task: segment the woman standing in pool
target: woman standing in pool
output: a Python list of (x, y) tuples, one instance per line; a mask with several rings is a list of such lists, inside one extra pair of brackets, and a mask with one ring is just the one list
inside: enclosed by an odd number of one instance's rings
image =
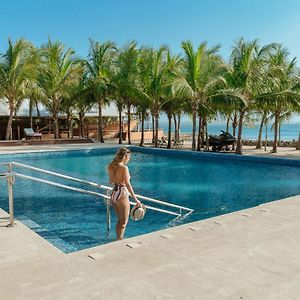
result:
[(115, 157), (108, 167), (109, 177), (109, 182), (114, 185), (111, 196), (111, 202), (114, 209), (117, 215), (118, 220), (116, 225), (116, 229), (117, 239), (119, 240), (123, 239), (124, 234), (128, 221), (130, 208), (129, 197), (129, 193), (136, 202), (136, 206), (140, 206), (140, 202), (135, 195), (130, 182), (130, 176), (127, 164), (129, 162), (131, 153), (129, 149), (125, 148), (120, 148), (117, 152)]

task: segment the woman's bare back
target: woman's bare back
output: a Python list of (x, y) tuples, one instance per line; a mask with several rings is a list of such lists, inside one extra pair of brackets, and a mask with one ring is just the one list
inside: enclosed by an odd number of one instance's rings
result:
[(123, 184), (123, 185), (125, 184), (124, 179), (124, 175), (126, 168), (126, 167), (119, 164), (115, 164), (117, 165), (112, 165), (109, 169), (109, 171), (110, 183)]

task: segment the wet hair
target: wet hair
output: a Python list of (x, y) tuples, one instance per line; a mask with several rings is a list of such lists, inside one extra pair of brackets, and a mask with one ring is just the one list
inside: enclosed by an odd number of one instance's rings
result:
[(119, 149), (118, 150), (114, 158), (108, 166), (108, 169), (114, 165), (120, 163), (126, 154), (131, 153), (131, 151), (127, 148), (124, 147)]

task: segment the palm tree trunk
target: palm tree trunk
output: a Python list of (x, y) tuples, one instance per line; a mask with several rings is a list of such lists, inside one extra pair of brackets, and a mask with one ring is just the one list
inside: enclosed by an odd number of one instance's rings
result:
[(196, 108), (197, 107), (193, 106), (192, 119), (192, 127), (193, 125), (192, 130), (192, 150), (195, 151), (196, 149)]
[[(235, 109), (233, 123), (232, 122), (233, 133), (233, 137), (236, 137), (236, 133), (237, 121), (237, 112)], [(233, 143), (232, 148), (233, 151), (235, 148), (235, 143)]]
[(102, 128), (103, 126), (102, 109), (102, 100), (99, 100), (98, 103), (98, 142), (103, 143), (104, 143), (103, 132)]
[(131, 113), (130, 111), (131, 105), (132, 104), (128, 103), (127, 108), (127, 114), (128, 120), (127, 133), (128, 141), (128, 145), (131, 145), (131, 129), (130, 127)]
[(296, 150), (300, 150), (300, 134), (299, 132), (298, 139), (296, 146)]
[(36, 100), (35, 104), (36, 108), (37, 117), (40, 119), (40, 111), (38, 106), (38, 102)]
[(265, 120), (266, 116), (266, 112), (264, 112), (262, 118), (259, 130), (259, 133), (257, 142), (256, 149), (262, 149), (262, 133), (263, 127)]
[(80, 128), (80, 137), (83, 138), (84, 136), (84, 114), (83, 112), (79, 112), (79, 116)]
[(179, 112), (178, 115), (178, 120), (177, 135), (177, 141), (181, 140), (180, 139), (180, 130), (181, 116)]
[(122, 121), (122, 109), (120, 108), (118, 108), (119, 112), (119, 144), (122, 144), (123, 138), (123, 131), (122, 124), (123, 126)]
[(158, 109), (155, 113), (155, 147), (158, 147), (158, 134), (159, 118), (159, 112)]
[(229, 130), (229, 128), (230, 116), (227, 117), (226, 126), (226, 132), (230, 131)]
[(33, 100), (31, 99), (29, 99), (29, 127), (32, 128), (33, 126), (32, 110), (33, 108)]
[(268, 137), (268, 124), (267, 119), (266, 117), (265, 126), (265, 140), (264, 151), (267, 151)]
[(201, 131), (202, 125), (201, 127), (202, 121), (202, 119), (200, 115), (198, 115), (199, 120), (198, 127), (198, 140), (197, 147), (197, 151), (200, 151), (201, 149), (202, 140)]
[(38, 101), (35, 101), (35, 104), (37, 116), (38, 117), (37, 122), (38, 120), (37, 124), (37, 128), (35, 129), (39, 130), (40, 120), (40, 113), (38, 105)]
[(167, 149), (170, 149), (171, 147), (171, 131), (172, 119), (172, 115), (169, 111), (167, 114), (168, 120), (168, 138)]
[(155, 122), (154, 113), (151, 113), (152, 117), (152, 142), (154, 145), (155, 139)]
[(278, 139), (278, 134), (279, 116), (280, 112), (276, 111), (275, 114), (275, 119), (274, 136), (274, 141), (273, 146), (272, 153), (277, 153)]
[(233, 123), (232, 124), (233, 132), (233, 136), (236, 137), (236, 131), (237, 123), (237, 119), (238, 115), (237, 117), (237, 111), (235, 111), (234, 116)]
[(202, 141), (201, 148), (204, 148), (205, 134), (205, 123), (206, 125), (205, 120), (203, 116), (201, 124), (201, 139)]
[(241, 155), (242, 153), (242, 134), (243, 124), (245, 113), (246, 112), (245, 109), (242, 109), (240, 112), (239, 120), (238, 125), (238, 132), (237, 145), (235, 153)]
[(142, 110), (141, 117), (142, 125), (141, 140), (139, 146), (142, 147), (144, 146), (144, 124), (145, 116), (145, 112), (146, 111)]
[(279, 120), (278, 129), (278, 145), (280, 148), (281, 144), (281, 123)]
[(81, 123), (80, 118), (81, 120), (80, 114), (79, 112), (79, 128), (78, 126), (79, 132), (79, 138), (82, 138), (82, 130)]
[(178, 141), (177, 137), (178, 135), (177, 120), (176, 115), (177, 114), (173, 113), (173, 117), (175, 130), (174, 135), (174, 139), (175, 145)]
[(58, 139), (59, 137), (59, 130), (58, 121), (58, 117), (55, 113), (53, 116), (54, 124), (54, 139)]
[(72, 124), (71, 119), (71, 114), (69, 110), (67, 113), (67, 119), (68, 133), (68, 139), (70, 139), (72, 134), (71, 133), (71, 122)]
[(12, 105), (9, 106), (10, 112), (7, 126), (6, 133), (6, 140), (12, 140), (12, 125), (14, 113), (14, 106)]
[(208, 117), (204, 116), (204, 121), (203, 119), (205, 133), (206, 149), (206, 151), (209, 151), (209, 145), (208, 130), (207, 118)]

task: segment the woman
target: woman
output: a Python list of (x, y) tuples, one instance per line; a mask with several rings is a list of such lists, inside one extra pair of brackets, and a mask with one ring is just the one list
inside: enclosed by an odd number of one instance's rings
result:
[(130, 182), (130, 176), (128, 168), (126, 165), (130, 159), (131, 153), (129, 149), (125, 148), (120, 148), (117, 152), (115, 157), (108, 167), (109, 176), (109, 180), (110, 184), (114, 184), (111, 196), (111, 203), (117, 215), (118, 220), (116, 225), (116, 229), (117, 239), (119, 240), (123, 239), (124, 234), (128, 221), (130, 209), (129, 193), (136, 202), (136, 206), (140, 206), (140, 202), (135, 195)]

